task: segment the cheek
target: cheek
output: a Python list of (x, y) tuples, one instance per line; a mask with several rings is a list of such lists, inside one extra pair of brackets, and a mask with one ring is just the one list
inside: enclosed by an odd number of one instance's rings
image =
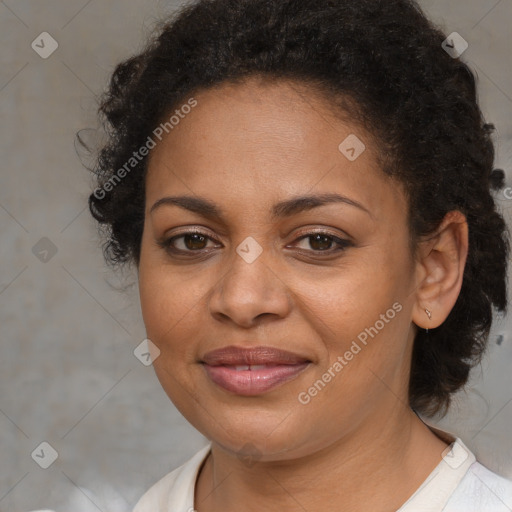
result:
[(201, 281), (182, 268), (166, 264), (162, 249), (152, 247), (149, 242), (149, 236), (145, 229), (142, 241), (139, 269), (139, 292), (142, 314), (148, 337), (158, 345), (165, 345), (167, 339), (171, 339), (184, 328), (204, 295), (206, 291)]
[(304, 309), (313, 322), (315, 318), (320, 320), (330, 338), (345, 339), (356, 334), (362, 329), (375, 323), (393, 304), (403, 296), (401, 289), (407, 285), (403, 262), (394, 261), (383, 253), (380, 257), (375, 248), (368, 248), (365, 254), (358, 253), (357, 257), (330, 271), (323, 276), (307, 274), (295, 277), (293, 286), (295, 294), (304, 305)]
[(196, 362), (196, 350), (201, 332), (201, 319), (205, 315), (200, 313), (201, 308), (200, 299), (205, 290), (200, 290), (194, 279), (184, 280), (175, 268), (171, 271), (170, 267), (141, 260), (139, 275), (139, 289), (142, 314), (148, 338), (157, 346), (160, 352), (158, 357), (153, 361), (153, 367), (162, 387), (176, 407), (188, 418), (194, 417), (198, 414), (193, 405), (200, 402), (200, 394), (197, 389), (197, 373), (200, 369)]
[(374, 245), (356, 256), (353, 260), (349, 259), (333, 273), (320, 280), (302, 276), (295, 286), (301, 292), (297, 304), (303, 303), (302, 314), (308, 316), (308, 321), (322, 340), (323, 348), (315, 378), (332, 379), (315, 401), (317, 405), (327, 402), (332, 403), (338, 414), (343, 414), (342, 408), (359, 407), (373, 402), (383, 386), (379, 379), (387, 383), (400, 366), (405, 368), (407, 355), (408, 305), (406, 299), (410, 276), (406, 253), (385, 249), (383, 245), (380, 249)]
[[(181, 337), (198, 331), (197, 314), (206, 291), (201, 283), (194, 279), (184, 281), (176, 270), (164, 267), (154, 266), (141, 272), (139, 286), (142, 313), (148, 336), (158, 345), (167, 346), (179, 341)], [(184, 345), (190, 346), (190, 342)]]

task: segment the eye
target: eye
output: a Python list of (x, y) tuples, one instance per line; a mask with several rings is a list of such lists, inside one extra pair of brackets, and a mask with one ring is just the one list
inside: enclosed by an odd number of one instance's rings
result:
[(170, 238), (157, 241), (158, 245), (173, 254), (182, 254), (206, 251), (208, 242), (214, 240), (204, 233), (199, 231), (188, 231)]
[(300, 237), (298, 240), (305, 242), (304, 245), (309, 245), (309, 248), (305, 247), (304, 249), (309, 252), (315, 252), (319, 253), (322, 252), (330, 254), (344, 250), (354, 244), (348, 240), (339, 238), (327, 232), (312, 232)]

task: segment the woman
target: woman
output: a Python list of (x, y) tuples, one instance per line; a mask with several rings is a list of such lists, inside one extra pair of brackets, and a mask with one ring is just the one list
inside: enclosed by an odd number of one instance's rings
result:
[(493, 170), (492, 125), (485, 123), (477, 103), (473, 73), (446, 47), (447, 36), (429, 22), (416, 4), (408, 0), (200, 0), (167, 22), (142, 53), (117, 66), (101, 108), (111, 135), (97, 162), (97, 188), (90, 197), (90, 211), (104, 228), (106, 259), (114, 265), (133, 261), (137, 269), (142, 310), (155, 371), (167, 395), (190, 423), (211, 441), (187, 463), (164, 477), (141, 498), (134, 511), (322, 510), (327, 511), (512, 511), (512, 483), (482, 466), (461, 439), (426, 425), (419, 416), (446, 412), (452, 394), (463, 386), (485, 348), (492, 320), (492, 308), (506, 310), (507, 231), (503, 218), (497, 213), (490, 189), (503, 186), (503, 172)]

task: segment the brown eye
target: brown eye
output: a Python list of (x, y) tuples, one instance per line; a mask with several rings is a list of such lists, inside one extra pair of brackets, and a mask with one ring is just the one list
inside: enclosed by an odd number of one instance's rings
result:
[(212, 238), (200, 232), (186, 232), (179, 235), (166, 239), (158, 241), (158, 245), (171, 253), (180, 254), (184, 254), (204, 251), (204, 250), (209, 249), (208, 242), (213, 240)]
[(344, 240), (329, 234), (330, 233), (321, 233), (320, 232), (307, 234), (298, 240), (304, 242), (310, 247), (298, 247), (301, 249), (305, 249), (310, 252), (327, 252), (331, 253), (343, 250), (352, 245), (348, 240)]
[(203, 249), (207, 238), (203, 235), (196, 233), (191, 234), (187, 234), (179, 238), (183, 238), (184, 244), (186, 248), (192, 250), (196, 250)]

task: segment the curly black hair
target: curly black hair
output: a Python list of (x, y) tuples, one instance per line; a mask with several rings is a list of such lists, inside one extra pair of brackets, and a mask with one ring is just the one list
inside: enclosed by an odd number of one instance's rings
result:
[(142, 52), (117, 65), (108, 89), (100, 99), (99, 113), (109, 138), (100, 149), (94, 170), (97, 188), (89, 197), (89, 209), (99, 224), (105, 260), (114, 268), (133, 261), (138, 268), (144, 219), (147, 155), (133, 160), (135, 152), (146, 144), (157, 126), (181, 104), (188, 104), (193, 93), (226, 82), (257, 76), (274, 80), (287, 79), (314, 87), (323, 93), (332, 106), (339, 105), (379, 141), (382, 171), (403, 183), (409, 203), (408, 219), (413, 252), (418, 240), (433, 233), (450, 210), (459, 210), (466, 216), (469, 230), (469, 249), (460, 296), (445, 322), (427, 333), (419, 328), (415, 337), (409, 386), (409, 404), (415, 411), (427, 415), (447, 412), (452, 394), (467, 382), (471, 368), (480, 362), (488, 340), (494, 310), (507, 311), (507, 264), (510, 247), (506, 223), (499, 213), (491, 192), (504, 186), (504, 171), (493, 170), (495, 152), (491, 137), (495, 126), (485, 122), (477, 101), (475, 75), (465, 63), (446, 52), (442, 45), (447, 36), (427, 18), (419, 6), (412, 0), (200, 0), (183, 7), (170, 18), (162, 21)]

